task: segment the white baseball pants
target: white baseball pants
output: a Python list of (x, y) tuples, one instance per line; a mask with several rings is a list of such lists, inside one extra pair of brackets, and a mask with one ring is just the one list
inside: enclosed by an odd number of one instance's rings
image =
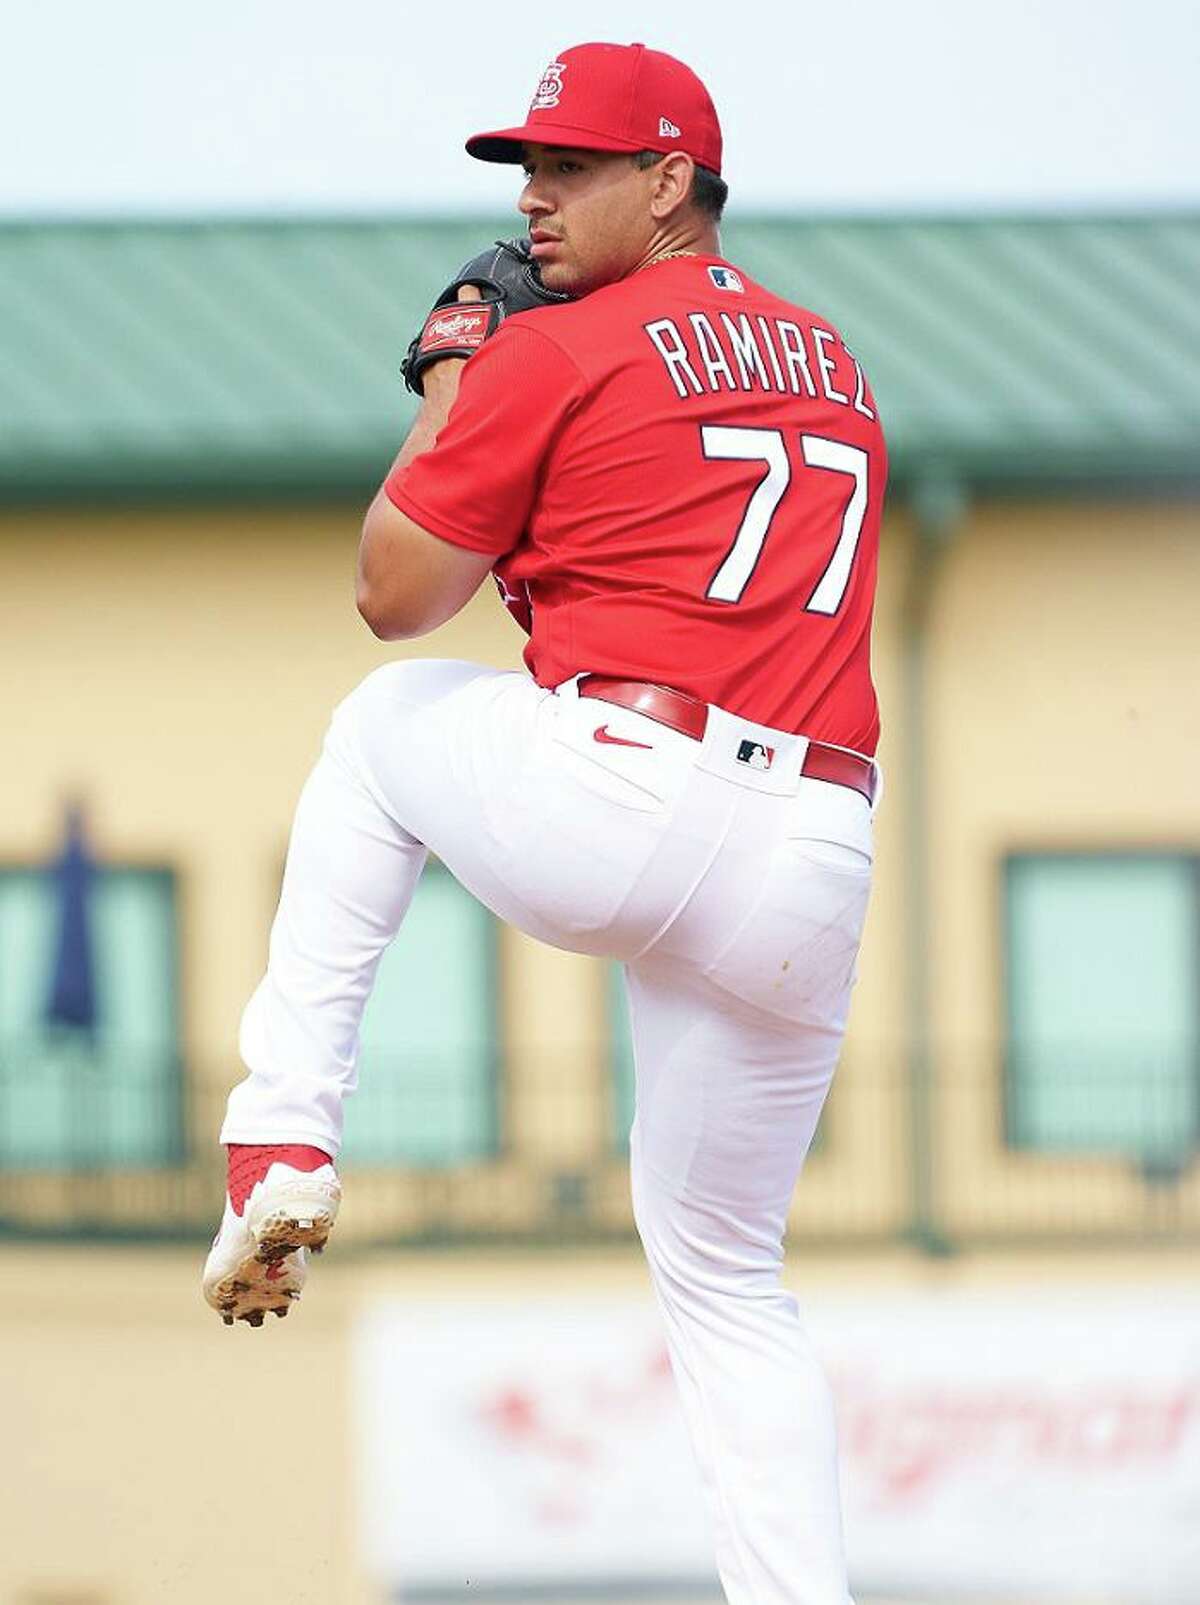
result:
[[(336, 709), (322, 754), (299, 799), (267, 972), (245, 1010), (239, 1047), (250, 1074), (231, 1094), (222, 1142), (307, 1142), (337, 1154), (343, 1098), (355, 1089), (359, 1025), (381, 954), (399, 929), (430, 848), (497, 916), (552, 944), (625, 962), (634, 1034), (638, 1098), (631, 1147), (635, 1215), (665, 1321), (673, 1368), (715, 1521), (718, 1568), (730, 1605), (848, 1605), (831, 1398), (793, 1300), (780, 1286), (786, 1212), (839, 1056), (872, 871), (871, 808), (853, 789), (799, 777), (806, 741), (712, 709), (703, 743), (609, 702), (578, 698), (574, 681), (549, 693), (525, 676), (458, 662), (396, 661), (374, 672)], [(756, 769), (736, 758), (745, 739), (775, 749), (769, 769)], [(596, 729), (644, 746), (596, 741)]]

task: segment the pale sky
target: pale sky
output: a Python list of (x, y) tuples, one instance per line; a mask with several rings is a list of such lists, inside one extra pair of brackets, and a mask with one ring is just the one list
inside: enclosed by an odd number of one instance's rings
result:
[(474, 0), (439, 6), (395, 0), (208, 0), (200, 7), (154, 0), (47, 0), (10, 9), (0, 64), (0, 216), (452, 212), (506, 210), (516, 193), (516, 172), (473, 162), (461, 150), (467, 134), (521, 119), (543, 65), (566, 45), (592, 38), (638, 40), (681, 56), (708, 82), (722, 117), (735, 208), (814, 211), (1145, 208), (1200, 202), (1200, 4), (1187, 0), (851, 0), (820, 6), (789, 0), (628, 0), (522, 8)]

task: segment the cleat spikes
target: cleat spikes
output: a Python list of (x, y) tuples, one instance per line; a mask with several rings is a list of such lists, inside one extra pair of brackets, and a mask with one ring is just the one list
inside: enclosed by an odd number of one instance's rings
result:
[(227, 1197), (225, 1214), (206, 1261), (203, 1279), (204, 1296), (226, 1324), (263, 1325), (268, 1314), (282, 1319), (298, 1299), (311, 1265), (308, 1252), (322, 1252), (334, 1226), (340, 1202), (340, 1187), (328, 1169), (315, 1181), (311, 1173), (291, 1168), (281, 1159), (282, 1170), (273, 1168), (255, 1184), (240, 1215), (235, 1213)]

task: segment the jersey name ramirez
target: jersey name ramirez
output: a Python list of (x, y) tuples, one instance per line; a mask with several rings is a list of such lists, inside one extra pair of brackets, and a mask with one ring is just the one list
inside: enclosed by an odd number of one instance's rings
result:
[[(720, 313), (714, 316), (695, 310), (684, 319), (662, 318), (642, 326), (661, 359), (679, 398), (751, 390), (828, 400), (850, 407), (872, 421), (877, 416), (866, 398), (866, 387), (862, 367), (835, 332), (813, 325), (805, 331), (798, 322), (773, 316)], [(838, 352), (845, 358), (844, 374), (853, 368), (853, 390), (838, 388)]]

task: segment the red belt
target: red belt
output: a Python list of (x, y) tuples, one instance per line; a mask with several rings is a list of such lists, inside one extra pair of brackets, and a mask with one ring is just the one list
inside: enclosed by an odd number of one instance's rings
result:
[[(578, 682), (578, 696), (598, 699), (626, 707), (696, 740), (703, 739), (707, 726), (708, 704), (673, 689), (654, 684), (588, 675)], [(801, 769), (802, 776), (852, 788), (873, 804), (877, 789), (877, 772), (872, 759), (819, 741), (809, 741)]]

